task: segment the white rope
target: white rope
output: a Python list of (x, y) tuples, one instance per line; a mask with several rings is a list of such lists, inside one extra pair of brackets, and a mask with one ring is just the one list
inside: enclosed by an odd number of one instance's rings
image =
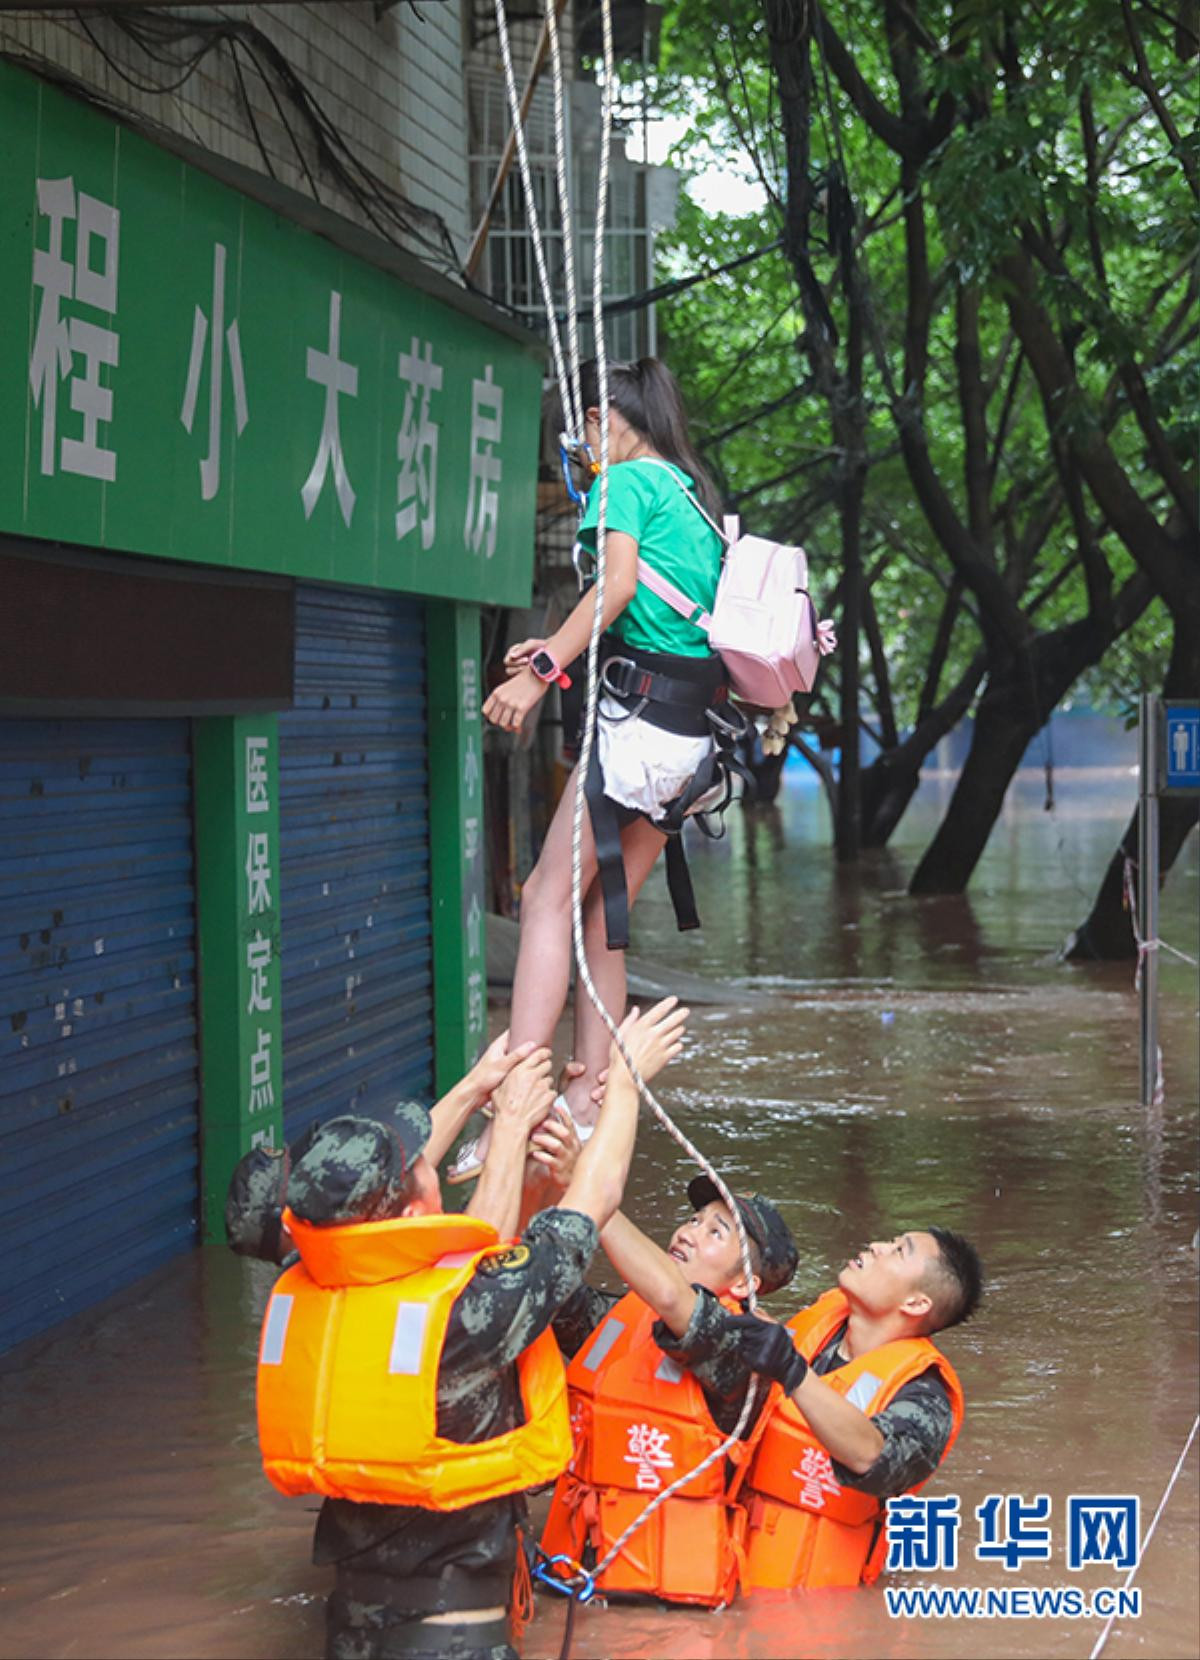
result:
[[(563, 436), (574, 447), (582, 446), (584, 439), (584, 414), (580, 374), (577, 289), (569, 159), (567, 155), (564, 83), (558, 27), (556, 0), (545, 0), (545, 20), (550, 46), (554, 104), (556, 176), (562, 233), (567, 340), (567, 398), (562, 407), (567, 430)], [(602, 259), (602, 252), (597, 249), (597, 257)]]
[[(606, 546), (609, 470), (608, 365), (603, 316), (603, 250), (607, 209), (614, 67), (610, 0), (601, 0), (604, 73), (601, 107), (601, 131), (594, 240), (595, 251), (592, 302), (600, 415), (598, 501), (594, 611), (587, 657), (587, 695), (581, 752), (577, 768), (572, 834), (572, 938), (580, 982), (616, 1045), (640, 1095), (663, 1128), (713, 1181), (735, 1224), (750, 1308), (756, 1307), (749, 1243), (738, 1205), (718, 1172), (674, 1123), (656, 1099), (627, 1050), (615, 1020), (597, 991), (588, 965), (582, 919), (582, 835), (586, 780), (595, 741), (599, 693), (598, 657), (606, 583)], [(672, 1496), (732, 1450), (741, 1440), (759, 1391), (750, 1386), (735, 1427), (726, 1440), (695, 1467), (660, 1492), (618, 1538), (590, 1573), (595, 1582), (620, 1554), (630, 1537)]]
[[(529, 234), (545, 310), (550, 344), (564, 412), (571, 409), (571, 397), (546, 261), (538, 211), (516, 83), (504, 0), (495, 0), (495, 13), (508, 102), (527, 212)], [(556, 133), (560, 131), (557, 124), (562, 109), (556, 109)], [(547, 11), (552, 11), (554, 0), (547, 0)], [(557, 47), (557, 31), (553, 38)]]
[(1135, 862), (1126, 855), (1123, 875), (1125, 898), (1138, 955), (1135, 976), (1135, 989), (1139, 988), (1145, 958), (1151, 951), (1164, 951), (1193, 967), (1200, 967), (1198, 960), (1158, 938), (1144, 940), (1139, 931), (1137, 918), (1138, 912), (1138, 901), (1135, 876)]
[[(608, 367), (603, 314), (603, 258), (608, 204), (614, 75), (611, 0), (601, 0), (604, 71), (594, 239), (592, 305), (600, 421), (594, 612), (587, 653), (587, 695), (572, 822), (572, 940), (580, 983), (610, 1034), (642, 1099), (665, 1130), (712, 1181), (734, 1222), (750, 1309), (756, 1308), (749, 1241), (737, 1202), (717, 1170), (676, 1126), (654, 1096), (629, 1053), (612, 1013), (606, 1008), (591, 976), (583, 933), (582, 834), (586, 779), (595, 741), (599, 696), (599, 650), (606, 582), (606, 543), (609, 474)], [(570, 219), (562, 72), (557, 31), (551, 19), (554, 0), (545, 0), (555, 81), (555, 139), (558, 185), (564, 213), (564, 253), (567, 260), (567, 322), (572, 375), (566, 371), (546, 266), (511, 57), (504, 0), (495, 0), (498, 32), (529, 224), (565, 419), (580, 421), (575, 437), (582, 442), (582, 403)], [(702, 1462), (661, 1491), (619, 1537), (590, 1574), (596, 1582), (624, 1548), (630, 1537), (672, 1496), (729, 1453), (740, 1443), (761, 1390), (752, 1378), (734, 1430)]]
[[(1127, 1591), (1138, 1571), (1147, 1549), (1175, 1485), (1182, 1471), (1185, 1460), (1200, 1427), (1200, 1414), (1194, 1422), (1150, 1525), (1143, 1538), (1136, 1558), (1121, 1587), (1122, 1592)], [(1091, 1652), (1089, 1660), (1096, 1660), (1104, 1647), (1117, 1616), (1115, 1607)]]

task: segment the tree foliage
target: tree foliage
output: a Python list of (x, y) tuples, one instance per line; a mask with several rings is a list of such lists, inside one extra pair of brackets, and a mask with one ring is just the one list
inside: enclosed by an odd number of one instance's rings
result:
[[(948, 720), (974, 705), (993, 757), (980, 756), (968, 793), (998, 801), (1027, 741), (1073, 687), (1102, 702), (1163, 682), (1171, 647), (1190, 664), (1200, 652), (1195, 461), (1198, 415), (1196, 227), (1200, 158), (1195, 121), (1195, 5), (1096, 0), (766, 0), (681, 0), (668, 12), (656, 104), (692, 115), (692, 129), (673, 160), (725, 158), (761, 180), (763, 210), (735, 219), (685, 203), (666, 255), (689, 269), (766, 247), (756, 264), (693, 289), (659, 310), (667, 349), (687, 388), (701, 437), (729, 496), (758, 527), (802, 538), (832, 588), (845, 561), (848, 477), (861, 474), (864, 719), (885, 753), (864, 778), (864, 809), (885, 837), (925, 754)], [(987, 838), (976, 800), (955, 805), (921, 886), (961, 886)]]

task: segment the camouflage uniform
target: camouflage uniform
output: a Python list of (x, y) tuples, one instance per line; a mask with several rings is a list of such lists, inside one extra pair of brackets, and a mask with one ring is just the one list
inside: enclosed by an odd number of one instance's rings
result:
[[(932, 1369), (903, 1386), (886, 1408), (871, 1419), (885, 1441), (880, 1455), (866, 1471), (857, 1473), (831, 1458), (833, 1470), (840, 1485), (883, 1499), (898, 1495), (929, 1478), (942, 1459), (953, 1428), (953, 1415), (948, 1394), (936, 1369)], [(737, 1334), (716, 1303), (717, 1317), (724, 1326), (724, 1334), (713, 1336), (709, 1363), (716, 1367), (728, 1399), (740, 1401), (751, 1374), (737, 1343)], [(837, 1351), (847, 1326), (843, 1324), (814, 1356), (810, 1369), (821, 1377), (848, 1363)]]
[[(468, 1575), (480, 1593), (474, 1607), (508, 1603), (526, 1507), (523, 1495), (515, 1494), (444, 1513), (412, 1507), (325, 1500), (317, 1523), (313, 1561), (337, 1566), (338, 1586), (330, 1600), (327, 1651), (332, 1660), (360, 1660), (431, 1653), (434, 1628), (426, 1627), (420, 1639), (410, 1623), (420, 1614), (405, 1602), (405, 1582), (459, 1582)], [(459, 1442), (478, 1442), (508, 1431), (522, 1421), (515, 1359), (549, 1324), (562, 1303), (579, 1287), (599, 1238), (593, 1220), (575, 1211), (555, 1210), (539, 1213), (507, 1255), (484, 1262), (451, 1311), (437, 1384), (437, 1433)], [(473, 1646), (470, 1626), (438, 1627), (437, 1633), (455, 1634), (459, 1646), (436, 1650), (467, 1660), (508, 1660), (516, 1652), (505, 1642)]]
[[(836, 1460), (831, 1460), (835, 1475), (840, 1484), (883, 1500), (902, 1493), (928, 1479), (941, 1462), (953, 1429), (953, 1415), (948, 1394), (938, 1372), (932, 1369), (903, 1386), (888, 1406), (871, 1420), (884, 1438), (884, 1447), (876, 1461), (863, 1473), (853, 1472)], [(815, 1356), (811, 1368), (821, 1377), (849, 1363), (836, 1352), (846, 1329), (843, 1325)]]
[[(525, 1511), (524, 1495), (514, 1494), (451, 1511), (326, 1499), (321, 1508), (314, 1539), (313, 1562), (335, 1565), (338, 1580), (327, 1607), (327, 1654), (334, 1660), (419, 1660), (422, 1655), (452, 1656), (452, 1660), (516, 1660), (508, 1639), (508, 1619), (479, 1625), (422, 1623), (428, 1613), (509, 1605)], [(522, 1237), (503, 1255), (484, 1260), (451, 1309), (436, 1388), (437, 1431), (449, 1439), (472, 1444), (504, 1433), (524, 1422), (516, 1361), (580, 1285), (599, 1239), (594, 1221), (578, 1212), (551, 1209), (534, 1217)], [(337, 1117), (310, 1134), (286, 1181), (286, 1201), (302, 1220), (319, 1225), (377, 1220), (399, 1214), (411, 1168), (431, 1133), (428, 1112), (417, 1102), (401, 1102), (385, 1124), (357, 1117)], [(280, 1160), (256, 1161), (238, 1173), (229, 1201), (230, 1242), (245, 1253), (270, 1235), (272, 1218), (283, 1202), (286, 1167)]]
[[(653, 1340), (663, 1353), (693, 1374), (699, 1382), (712, 1420), (723, 1435), (731, 1434), (741, 1413), (749, 1374), (738, 1343), (736, 1331), (729, 1326), (719, 1299), (711, 1292), (695, 1285), (697, 1300), (684, 1335), (678, 1339), (661, 1319), (652, 1325)], [(798, 1252), (791, 1234), (774, 1203), (761, 1194), (733, 1194), (749, 1237), (757, 1248), (759, 1281), (763, 1296), (771, 1294), (789, 1284), (798, 1264)], [(563, 1354), (573, 1357), (619, 1299), (615, 1295), (584, 1285), (566, 1304), (552, 1325)], [(696, 1212), (721, 1195), (708, 1176), (694, 1176), (687, 1188), (688, 1199)], [(745, 1433), (754, 1427), (757, 1411), (748, 1420)]]

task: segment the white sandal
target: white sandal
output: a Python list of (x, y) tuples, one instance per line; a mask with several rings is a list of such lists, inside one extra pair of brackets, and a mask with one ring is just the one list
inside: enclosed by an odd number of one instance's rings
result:
[[(452, 1165), (445, 1170), (444, 1178), (448, 1185), (458, 1185), (477, 1178), (482, 1171), (486, 1156), (486, 1148), (482, 1153), (479, 1146), (489, 1132), (486, 1128), (477, 1135), (462, 1144)], [(596, 1123), (581, 1124), (573, 1120), (576, 1134), (581, 1144), (586, 1144), (596, 1128)], [(570, 1109), (565, 1097), (560, 1094), (555, 1098), (553, 1109), (571, 1118)], [(490, 1109), (484, 1108), (485, 1113), (490, 1117)]]

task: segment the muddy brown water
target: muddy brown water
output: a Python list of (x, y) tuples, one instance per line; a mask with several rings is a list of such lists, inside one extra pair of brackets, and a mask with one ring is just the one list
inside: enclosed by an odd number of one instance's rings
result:
[[(891, 1584), (1109, 1587), (1123, 1578), (1109, 1566), (1068, 1573), (1063, 1556), (1069, 1495), (1139, 1495), (1144, 1533), (1197, 1412), (1196, 1184), (1198, 1064), (1195, 972), (1169, 959), (1163, 966), (1166, 1105), (1148, 1113), (1137, 1106), (1136, 1002), (1128, 969), (1063, 969), (1052, 955), (1085, 906), (1134, 793), (1128, 774), (1059, 774), (1056, 812), (1042, 812), (1040, 780), (1019, 781), (967, 899), (908, 901), (902, 886), (938, 809), (941, 783), (926, 784), (894, 850), (846, 874), (826, 854), (823, 804), (811, 787), (791, 786), (776, 813), (735, 816), (728, 840), (693, 857), (704, 935), (676, 936), (657, 876), (639, 907), (634, 946), (646, 956), (775, 992), (775, 1013), (698, 1010), (687, 1055), (662, 1090), (681, 1122), (738, 1185), (753, 1183), (778, 1198), (803, 1248), (798, 1284), (774, 1301), (786, 1313), (830, 1282), (838, 1264), (865, 1240), (936, 1219), (971, 1233), (988, 1261), (989, 1297), (979, 1319), (945, 1339), (967, 1387), (968, 1417), (960, 1442), (928, 1491), (961, 1497), (960, 1561), (956, 1572), (888, 1577)], [(314, 1500), (285, 1501), (261, 1479), (254, 1436), (253, 1369), (258, 1322), (273, 1274), (210, 1246), (0, 1360), (3, 1504), (0, 1508), (0, 1656), (306, 1657), (320, 1655), (326, 1574), (307, 1563)], [(866, 1591), (752, 1595), (721, 1614), (618, 1605), (579, 1612), (576, 1656), (1088, 1656), (1100, 1631), (1097, 1620), (890, 1618), (881, 1586)], [(1104, 1655), (1195, 1656), (1200, 1650), (1197, 1598), (1198, 1454), (1194, 1446), (1139, 1572), (1143, 1615), (1117, 1621)], [(1053, 1560), (1012, 1572), (974, 1558), (975, 1507), (993, 1494), (1051, 1495)], [(669, 1227), (689, 1174), (672, 1144), (644, 1129), (628, 1207), (653, 1232)], [(1164, 894), (1162, 936), (1196, 955), (1200, 856), (1193, 836)], [(523, 1651), (535, 1660), (558, 1653), (563, 1608), (542, 1598)]]

